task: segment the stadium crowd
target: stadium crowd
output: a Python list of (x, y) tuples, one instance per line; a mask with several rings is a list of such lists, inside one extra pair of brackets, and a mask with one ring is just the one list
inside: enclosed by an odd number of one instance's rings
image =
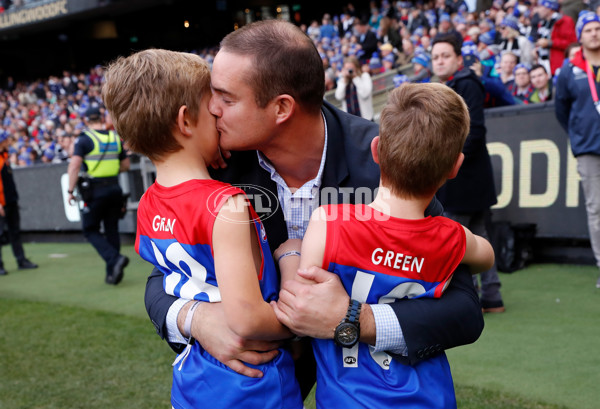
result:
[[(480, 77), (486, 89), (486, 107), (543, 102), (552, 99), (554, 83), (563, 61), (578, 49), (575, 22), (581, 10), (600, 11), (600, 0), (516, 0), (494, 0), (490, 8), (476, 13), (470, 0), (369, 1), (367, 12), (362, 12), (349, 3), (339, 15), (324, 14), (320, 22), (316, 20), (300, 26), (315, 43), (324, 63), (327, 90), (334, 90), (341, 77), (345, 58), (354, 57), (359, 60), (363, 71), (372, 76), (387, 72), (398, 72), (393, 79), (396, 87), (405, 82), (431, 82), (431, 41), (438, 33), (455, 33), (463, 42), (464, 65), (471, 66)], [(83, 113), (94, 104), (101, 106), (100, 89), (103, 79), (103, 68), (99, 65), (90, 69), (88, 73), (64, 71), (62, 75), (28, 82), (15, 82), (10, 76), (0, 91), (0, 134), (12, 138), (9, 152), (11, 166), (29, 166), (35, 164), (67, 161), (71, 155), (74, 139), (84, 126)], [(194, 51), (211, 63), (217, 47)]]

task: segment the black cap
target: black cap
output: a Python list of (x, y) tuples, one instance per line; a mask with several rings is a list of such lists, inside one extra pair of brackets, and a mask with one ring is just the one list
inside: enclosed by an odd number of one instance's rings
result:
[(99, 120), (101, 116), (101, 114), (100, 110), (98, 106), (91, 106), (86, 110), (85, 114), (85, 118), (89, 120)]

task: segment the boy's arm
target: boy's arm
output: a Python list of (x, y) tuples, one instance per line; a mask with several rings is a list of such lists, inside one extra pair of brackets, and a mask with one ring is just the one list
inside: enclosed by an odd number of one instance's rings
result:
[(494, 265), (494, 251), (489, 241), (482, 237), (474, 234), (467, 228), (463, 226), (466, 237), (466, 250), (461, 263), (468, 264), (473, 275), (488, 270)]
[(263, 339), (283, 339), (292, 336), (288, 329), (279, 323), (272, 309), (262, 296), (258, 278), (257, 263), (259, 266), (262, 260), (255, 259), (256, 252), (254, 246), (258, 246), (254, 229), (250, 219), (247, 202), (243, 195), (236, 195), (229, 198), (227, 202), (220, 210), (213, 228), (213, 249), (215, 264), (215, 272), (221, 296), (225, 318), (232, 331), (242, 338)]
[(280, 282), (282, 283), (289, 280), (294, 280), (300, 263), (300, 255), (302, 243), (302, 239), (288, 239), (283, 243), (274, 251), (273, 256), (276, 263), (278, 263), (281, 278)]
[[(302, 248), (299, 268), (303, 270), (313, 266), (322, 267), (325, 248), (327, 231), (325, 210), (321, 207), (319, 207), (313, 212), (302, 242)], [(302, 279), (301, 277), (297, 277), (297, 279)]]

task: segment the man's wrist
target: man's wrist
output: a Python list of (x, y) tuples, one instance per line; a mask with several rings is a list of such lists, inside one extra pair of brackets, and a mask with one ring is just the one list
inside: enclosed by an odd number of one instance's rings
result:
[[(398, 318), (392, 308), (389, 304), (372, 304), (370, 309), (376, 334), (376, 340), (374, 350), (375, 352), (388, 351), (404, 356), (408, 356), (408, 350)], [(363, 333), (363, 336), (367, 336), (369, 334)], [(363, 341), (361, 336), (361, 341), (366, 342), (368, 341)], [(365, 313), (365, 319), (367, 318)]]
[[(183, 329), (186, 314), (191, 304), (186, 307), (189, 301), (185, 299), (177, 299), (170, 307), (167, 313), (166, 321), (167, 337), (169, 342), (174, 343), (187, 344), (187, 339), (183, 335), (180, 329)], [(181, 328), (179, 324), (180, 315), (181, 317)]]

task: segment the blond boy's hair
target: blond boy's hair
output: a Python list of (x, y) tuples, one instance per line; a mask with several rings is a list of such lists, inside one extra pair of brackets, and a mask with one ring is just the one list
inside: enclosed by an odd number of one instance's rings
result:
[(461, 97), (454, 91), (445, 85), (436, 83), (417, 84), (405, 83), (391, 92), (380, 118), (380, 141), (378, 147), (382, 184), (400, 197), (415, 198), (430, 196), (442, 185), (452, 170), (461, 152), (470, 128), (470, 119), (467, 106)]
[(159, 160), (167, 154), (176, 152), (183, 148), (173, 136), (173, 130), (176, 125), (178, 113), (181, 106), (187, 106), (192, 121), (198, 122), (201, 97), (210, 97), (210, 70), (208, 64), (197, 55), (160, 49), (149, 49), (132, 54), (128, 57), (120, 57), (108, 66), (105, 73), (105, 82), (102, 88), (102, 96), (112, 118), (117, 131), (131, 150), (146, 156), (152, 160)]

